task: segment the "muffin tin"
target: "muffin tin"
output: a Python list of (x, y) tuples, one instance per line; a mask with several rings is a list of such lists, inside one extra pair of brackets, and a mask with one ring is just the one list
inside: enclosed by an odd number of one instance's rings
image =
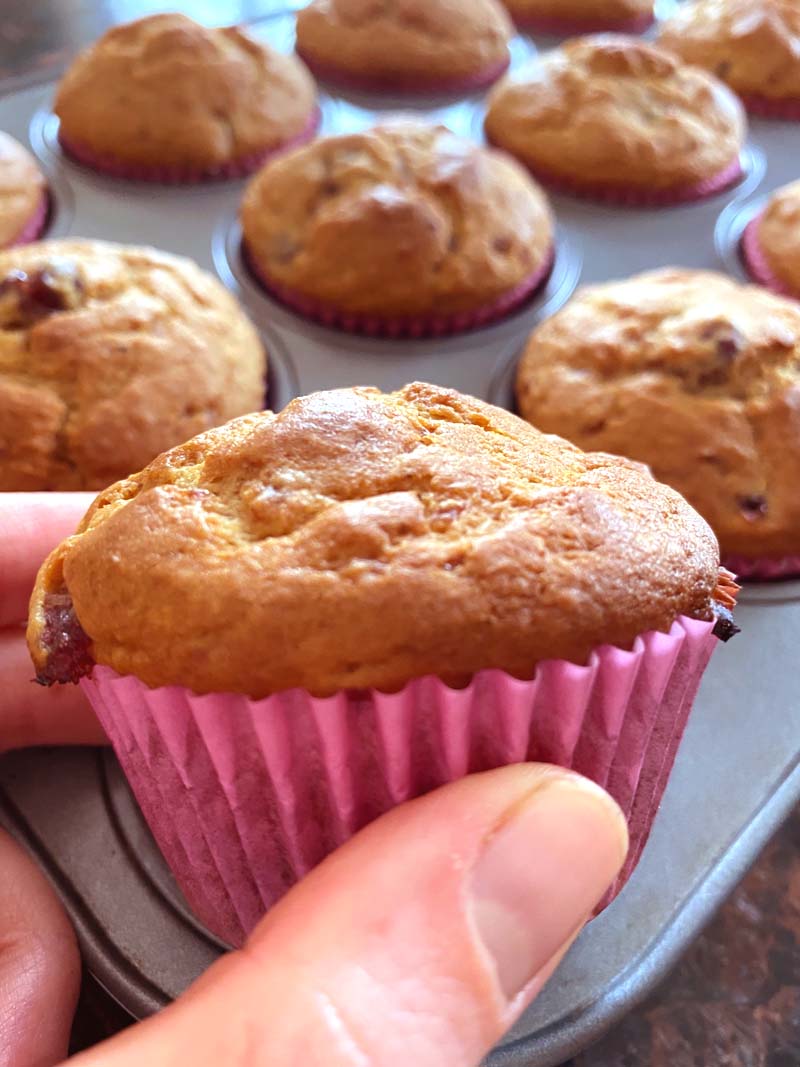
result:
[[(717, 269), (745, 277), (736, 248), (743, 229), (771, 190), (800, 175), (800, 125), (753, 119), (744, 158), (745, 178), (734, 190), (702, 202), (665, 209), (619, 209), (555, 196), (558, 253), (552, 275), (543, 290), (515, 314), (491, 327), (439, 340), (381, 341), (340, 333), (306, 322), (264, 295), (242, 261), (236, 213), (244, 182), (171, 188), (105, 179), (63, 158), (57, 143), (57, 121), (48, 109), (54, 87), (37, 86), (0, 98), (0, 127), (31, 146), (50, 178), (53, 202), (48, 236), (76, 235), (152, 245), (190, 256), (236, 292), (263, 334), (271, 359), (269, 403), (279, 409), (293, 396), (320, 388), (369, 383), (390, 390), (412, 379), (431, 379), (513, 409), (514, 368), (531, 327), (563, 305), (577, 286), (668, 264)], [(618, 900), (586, 929), (546, 992), (489, 1057), (490, 1067), (545, 1067), (559, 1063), (587, 1043), (647, 992), (701, 928), (800, 796), (800, 696), (794, 635), (800, 623), (800, 580), (746, 587), (736, 616), (745, 632), (729, 646), (719, 648), (704, 681), (653, 835), (638, 870)], [(178, 995), (224, 948), (192, 918), (165, 868), (110, 752), (47, 750), (13, 754), (0, 761), (0, 817), (34, 851), (57, 885), (77, 926), (88, 965), (101, 984), (135, 1017), (145, 1016)], [(322, 94), (323, 132), (355, 130), (398, 108), (397, 100)], [(482, 98), (474, 97), (400, 105), (473, 138), (481, 138)], [(293, 47), (293, 14), (283, 9), (251, 27), (283, 50)], [(512, 64), (517, 66), (554, 39), (515, 37)]]

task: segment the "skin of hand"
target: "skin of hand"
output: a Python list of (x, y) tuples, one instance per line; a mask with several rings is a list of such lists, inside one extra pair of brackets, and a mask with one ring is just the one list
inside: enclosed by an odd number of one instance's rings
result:
[[(600, 788), (569, 772), (543, 765), (517, 765), (468, 777), (394, 810), (365, 829), (312, 872), (264, 917), (243, 950), (223, 956), (188, 992), (165, 1011), (69, 1061), (71, 1067), (220, 1067), (470, 1067), (475, 1066), (542, 988), (622, 866), (627, 849), (627, 827), (616, 805)], [(74, 937), (57, 899), (38, 869), (8, 837), (0, 837), (0, 1067), (49, 1067), (64, 1058), (81, 968)], [(30, 685), (31, 671), (21, 626), (37, 567), (48, 551), (74, 528), (92, 499), (84, 494), (1, 495), (0, 508), (0, 749), (35, 743), (101, 743), (102, 733), (78, 689), (43, 690)]]

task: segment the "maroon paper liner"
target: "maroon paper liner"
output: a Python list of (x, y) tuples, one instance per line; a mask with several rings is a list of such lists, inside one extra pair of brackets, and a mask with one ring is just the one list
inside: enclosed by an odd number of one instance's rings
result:
[(739, 94), (741, 100), (749, 113), (760, 117), (789, 121), (800, 121), (800, 98), (771, 99), (757, 94)]
[(29, 243), (39, 238), (46, 228), (50, 209), (49, 195), (45, 191), (40, 198), (34, 211), (27, 221), (14, 237), (3, 247), (9, 248)]
[(748, 272), (753, 280), (780, 295), (800, 300), (800, 293), (794, 291), (772, 270), (760, 240), (758, 230), (763, 215), (763, 211), (750, 221), (743, 231), (740, 244), (741, 257)]
[(518, 15), (512, 13), (512, 17), (517, 27), (527, 32), (558, 36), (582, 35), (607, 32), (614, 32), (634, 35), (642, 33), (649, 29), (655, 22), (655, 16), (653, 12), (625, 19), (605, 20), (601, 18), (581, 20), (556, 16)]
[[(716, 175), (699, 181), (665, 189), (655, 189), (615, 186), (602, 182), (587, 182), (554, 174), (546, 169), (531, 164), (524, 159), (520, 159), (535, 179), (555, 192), (607, 204), (634, 207), (659, 207), (674, 206), (706, 199), (726, 190), (741, 180), (744, 173), (740, 158), (738, 157)], [(487, 133), (487, 139), (497, 147), (509, 152), (507, 148), (493, 140)]]
[(411, 96), (464, 93), (483, 89), (491, 85), (505, 73), (510, 63), (510, 55), (487, 67), (467, 75), (443, 76), (388, 75), (384, 76), (366, 74), (352, 71), (318, 60), (297, 46), (297, 53), (316, 78), (324, 83), (344, 89), (372, 93), (396, 93)]
[(780, 557), (769, 557), (753, 558), (740, 555), (729, 555), (724, 558), (722, 565), (734, 573), (740, 581), (778, 581), (800, 577), (800, 554)]
[(89, 169), (121, 179), (171, 185), (195, 184), (213, 181), (229, 180), (244, 177), (257, 170), (270, 159), (310, 140), (315, 136), (321, 121), (321, 111), (316, 105), (303, 130), (293, 137), (277, 145), (208, 168), (192, 167), (152, 166), (124, 161), (110, 155), (97, 153), (87, 146), (67, 136), (59, 129), (58, 140), (65, 153), (71, 158)]
[(491, 303), (471, 310), (450, 314), (388, 317), (376, 315), (346, 312), (304, 295), (270, 278), (243, 241), (242, 248), (244, 258), (253, 275), (270, 295), (303, 316), (330, 328), (371, 337), (400, 338), (441, 337), (484, 327), (503, 318), (522, 304), (544, 285), (552, 270), (556, 258), (553, 247), (539, 267), (510, 291)]

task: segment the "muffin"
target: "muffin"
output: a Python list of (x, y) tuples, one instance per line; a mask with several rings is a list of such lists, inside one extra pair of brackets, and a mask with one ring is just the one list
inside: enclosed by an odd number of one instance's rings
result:
[(771, 197), (766, 206), (746, 227), (742, 239), (742, 255), (746, 266), (753, 279), (782, 295), (800, 299), (800, 180), (778, 189)]
[(303, 64), (293, 56), (281, 55), (236, 27), (207, 28), (180, 14), (159, 14), (114, 27), (76, 58), (58, 86), (53, 109), (59, 119), (59, 141), (66, 152), (84, 165), (118, 177), (161, 182), (190, 182), (252, 173), (270, 154), (313, 137), (319, 119), (314, 83)]
[(469, 772), (531, 758), (571, 766), (607, 786), (630, 818), (634, 858), (644, 839), (715, 633), (729, 636), (735, 587), (720, 569), (713, 532), (682, 498), (631, 461), (580, 450), (535, 430), (514, 415), (444, 388), (415, 383), (392, 395), (365, 388), (318, 393), (292, 401), (282, 412), (248, 415), (174, 449), (98, 497), (77, 532), (53, 553), (40, 572), (30, 611), (29, 640), (40, 683), (82, 681), (117, 751), (159, 842), (196, 912), (218, 935), (238, 945), (269, 904), (336, 845), (391, 806)]
[(621, 203), (661, 205), (697, 199), (726, 189), (742, 175), (739, 155), (747, 130), (742, 108), (733, 94), (710, 74), (686, 65), (666, 52), (635, 38), (609, 34), (576, 39), (541, 57), (518, 78), (504, 81), (491, 93), (484, 128), (490, 142), (511, 152), (544, 182), (571, 194)]
[(265, 166), (249, 185), (242, 202), (241, 217), (245, 254), (255, 274), (271, 293), (301, 313), (332, 326), (364, 333), (414, 336), (447, 333), (482, 325), (508, 312), (536, 290), (549, 273), (553, 256), (553, 221), (547, 201), (538, 187), (513, 160), (458, 137), (443, 127), (407, 121), (382, 126), (363, 132), (322, 138)]
[(518, 26), (535, 32), (550, 33), (561, 35), (613, 31), (624, 33), (638, 33), (647, 29), (654, 21), (653, 0), (504, 0), (505, 5)]
[(22, 491), (100, 489), (149, 462), (155, 455), (196, 433), (263, 406), (265, 357), (257, 334), (231, 295), (213, 278), (190, 261), (150, 249), (75, 239), (46, 241), (0, 252), (0, 491)]
[(800, 119), (800, 7), (795, 0), (685, 0), (671, 18), (662, 23), (659, 36), (660, 43), (690, 63), (705, 67), (729, 84), (743, 99), (748, 110), (756, 114), (777, 118)]
[(379, 0), (314, 0), (297, 14), (297, 51), (315, 75), (328, 82), (357, 89), (398, 91), (404, 93), (449, 92), (481, 88), (494, 82), (509, 65), (508, 45), (514, 30), (500, 0), (397, 0), (389, 5)]
[(770, 577), (800, 572), (800, 306), (712, 272), (669, 269), (584, 289), (568, 304), (533, 332), (518, 369), (517, 393), (520, 412), (541, 430), (561, 434), (581, 446), (625, 455), (648, 464), (656, 477), (677, 489), (711, 524), (720, 542), (724, 562), (745, 577)]
[(48, 198), (45, 178), (31, 154), (11, 136), (0, 131), (0, 249), (26, 243), (36, 239), (44, 229), (48, 212)]

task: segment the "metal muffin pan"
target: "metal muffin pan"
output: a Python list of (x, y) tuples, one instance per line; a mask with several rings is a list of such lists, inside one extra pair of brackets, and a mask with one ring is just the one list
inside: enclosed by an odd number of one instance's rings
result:
[[(279, 409), (294, 395), (339, 385), (372, 384), (389, 390), (417, 378), (450, 385), (513, 409), (514, 368), (530, 328), (566, 303), (576, 286), (666, 265), (719, 269), (743, 277), (736, 247), (742, 229), (769, 191), (799, 175), (800, 126), (753, 119), (741, 184), (707, 201), (665, 209), (617, 209), (559, 196), (552, 198), (558, 222), (558, 254), (546, 287), (515, 314), (488, 328), (439, 340), (391, 341), (352, 336), (309, 323), (265, 296), (242, 262), (236, 213), (244, 182), (169, 188), (103, 178), (63, 158), (56, 139), (57, 121), (49, 110), (53, 87), (37, 86), (0, 98), (0, 126), (31, 146), (49, 176), (54, 203), (49, 236), (81, 236), (152, 245), (189, 256), (219, 276), (240, 298), (262, 333), (270, 355), (269, 403)], [(800, 681), (797, 676), (795, 635), (800, 625), (800, 581), (748, 586), (736, 615), (744, 634), (718, 650), (707, 673), (647, 850), (635, 874), (617, 901), (584, 931), (553, 982), (487, 1060), (490, 1067), (551, 1067), (586, 1045), (651, 989), (724, 899), (800, 796)], [(154, 1011), (178, 995), (224, 948), (193, 919), (168, 873), (110, 752), (45, 750), (11, 754), (0, 760), (0, 817), (38, 857), (61, 893), (77, 927), (88, 966), (101, 984), (136, 1018)], [(397, 107), (398, 101), (322, 93), (323, 132), (361, 129)], [(468, 136), (480, 137), (482, 97), (401, 105)], [(256, 23), (252, 30), (285, 50), (293, 46), (293, 16), (284, 10)], [(517, 37), (513, 47), (514, 66), (554, 40)]]

